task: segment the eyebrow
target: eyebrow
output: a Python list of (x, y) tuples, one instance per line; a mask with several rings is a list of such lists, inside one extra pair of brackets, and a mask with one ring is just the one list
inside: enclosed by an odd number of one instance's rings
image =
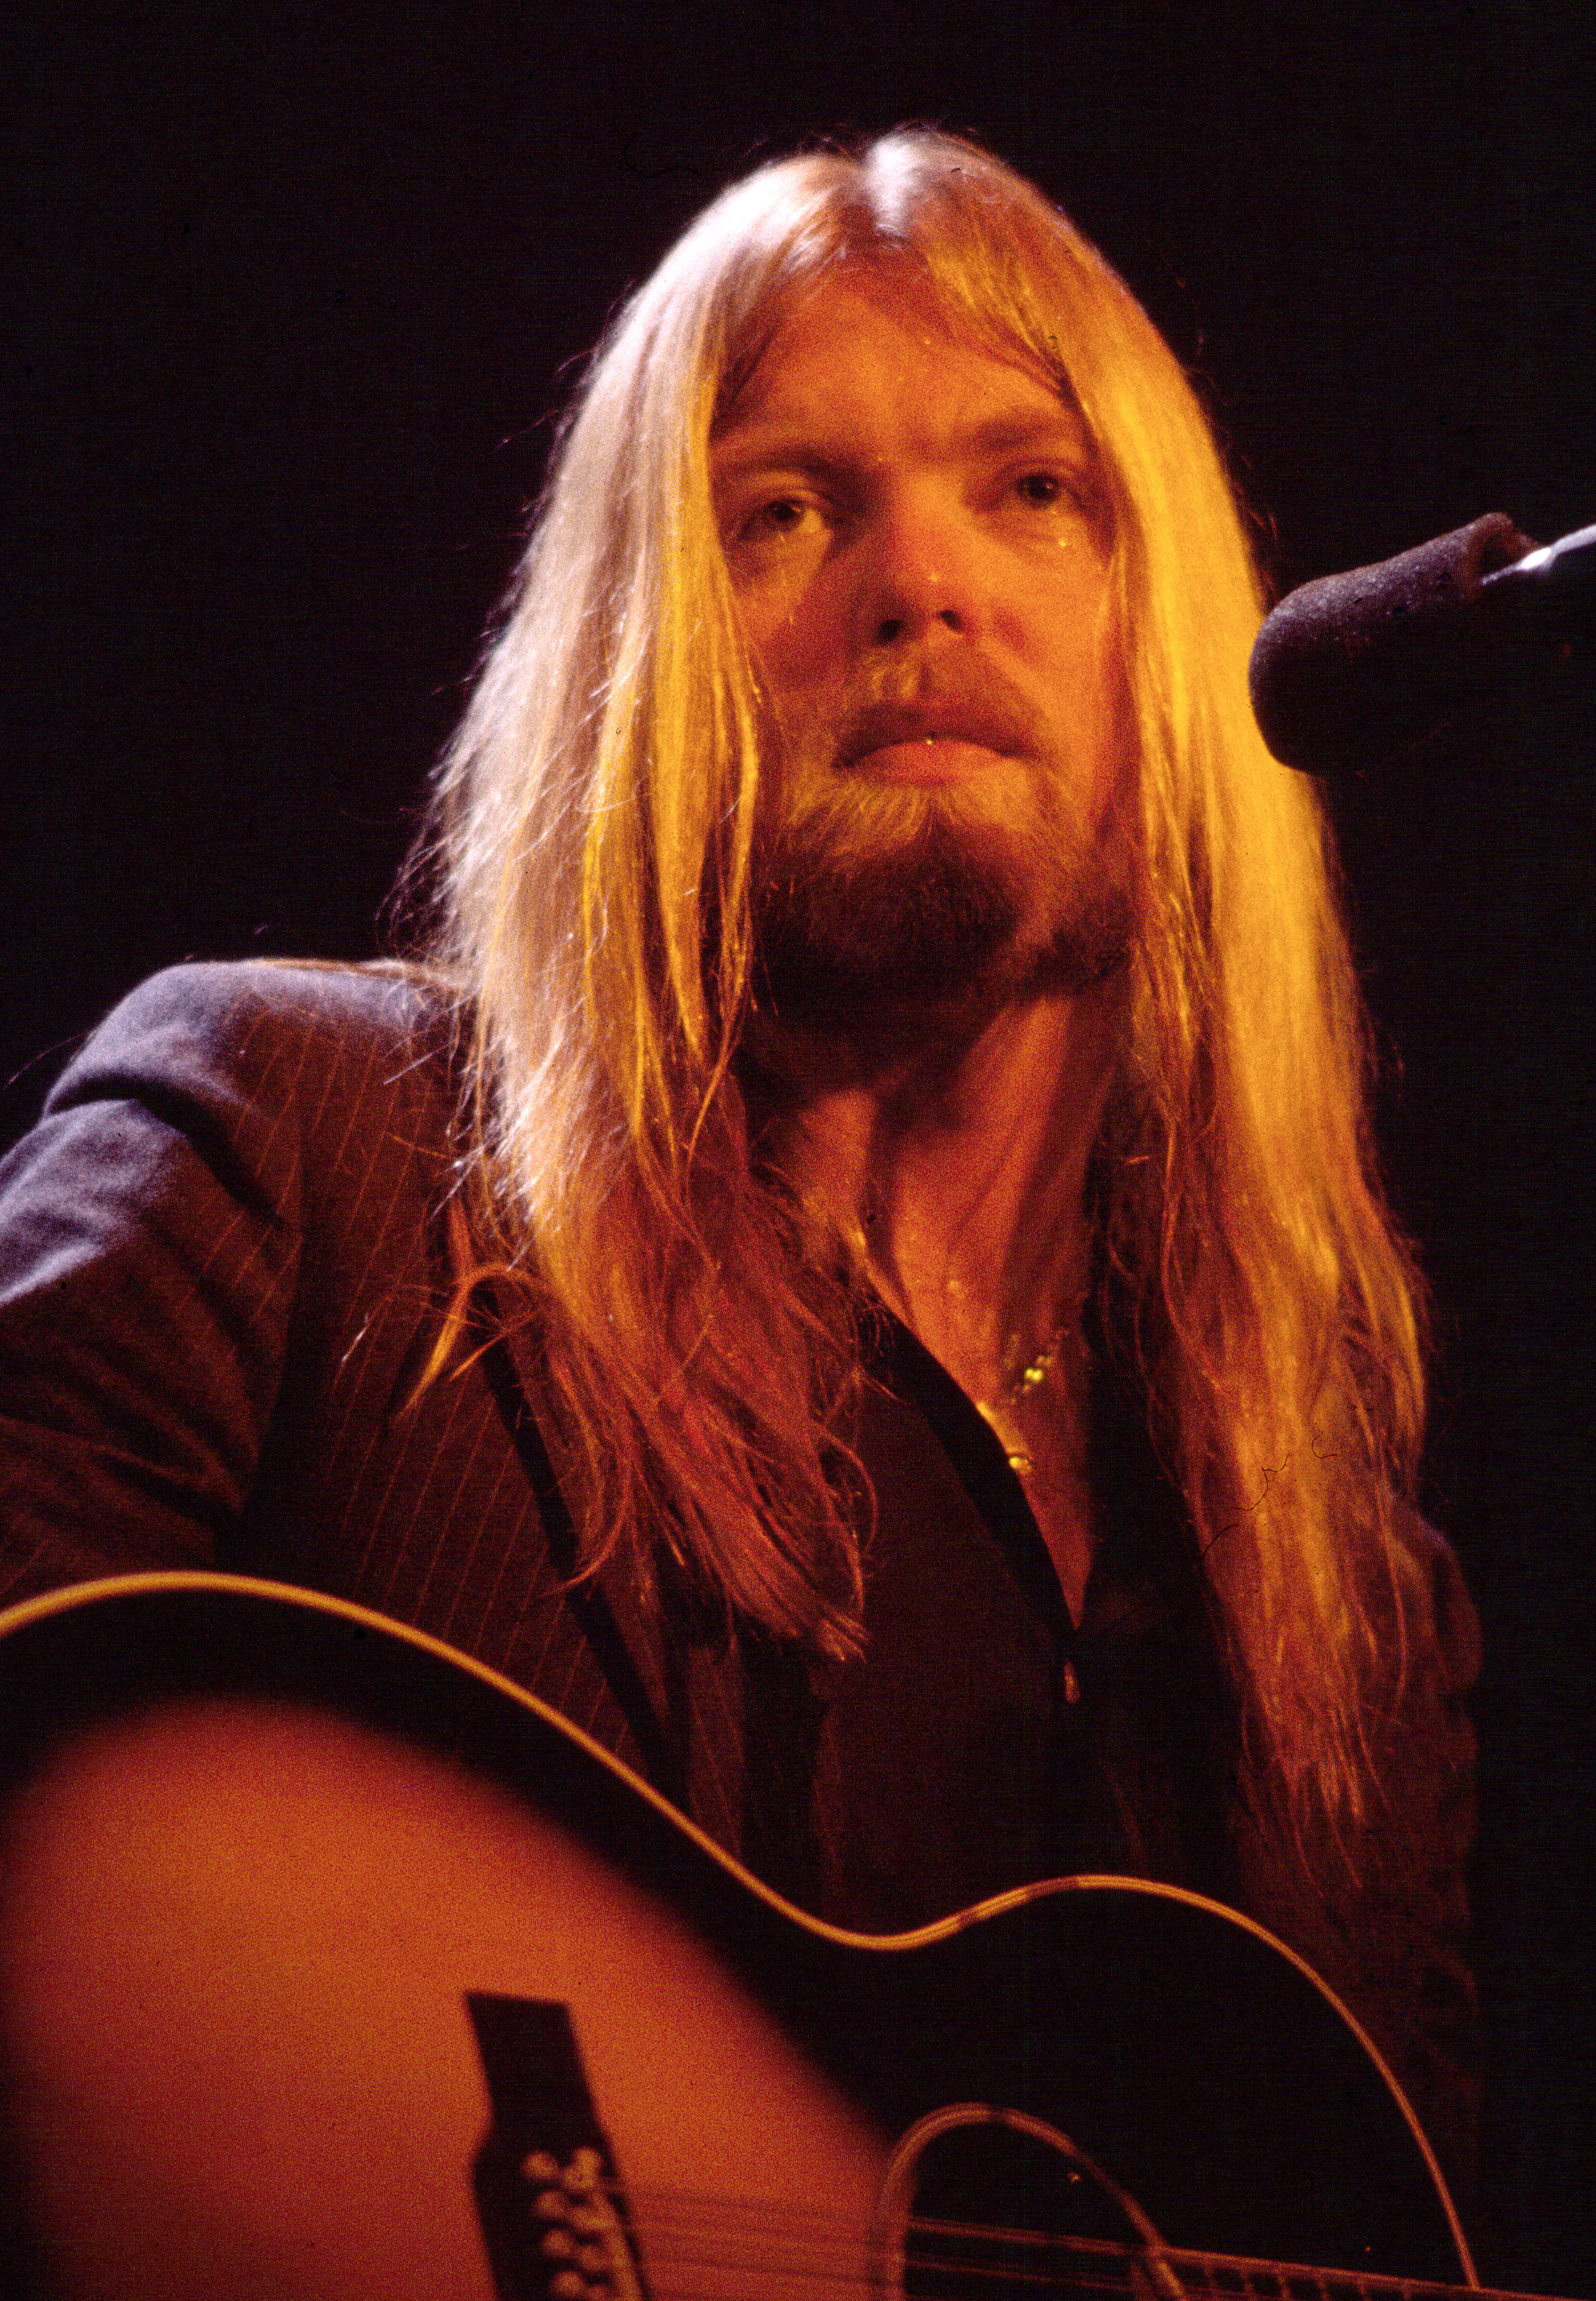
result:
[(974, 453), (999, 453), (1032, 445), (1036, 442), (1064, 436), (1090, 456), (1092, 448), (1082, 418), (1069, 403), (1061, 402), (1057, 409), (1031, 415), (997, 416), (979, 424), (963, 439), (962, 445)]

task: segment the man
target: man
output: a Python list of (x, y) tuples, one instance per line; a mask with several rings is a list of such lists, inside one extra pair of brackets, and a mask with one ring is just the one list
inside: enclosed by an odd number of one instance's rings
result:
[(1282, 1932), (1348, 1996), (1451, 2142), (1466, 2123), (1468, 1983), (1460, 1955), (1473, 1621), (1450, 1556), (1407, 1508), (1423, 1410), (1416, 1283), (1376, 1190), (1365, 1130), (1360, 1017), (1313, 791), (1263, 751), (1243, 687), (1259, 598), (1218, 457), (1178, 368), (1120, 282), (1040, 197), (973, 146), (914, 133), (762, 170), (712, 205), (621, 315), (570, 420), (514, 595), (442, 776), (422, 871), (436, 901), (424, 966), (185, 970), (145, 987), (88, 1045), (4, 1176), (4, 1599), (96, 1571), (205, 1563), (320, 1586), (414, 1622), (522, 1680), (632, 1762), (793, 1899), (850, 1926), (896, 1930), (1054, 1872), (1127, 1870), (1217, 1894)]

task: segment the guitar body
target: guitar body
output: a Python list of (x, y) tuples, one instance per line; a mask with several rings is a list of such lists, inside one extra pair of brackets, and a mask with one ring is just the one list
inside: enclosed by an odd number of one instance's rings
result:
[[(1210, 1904), (1127, 1881), (1064, 1881), (890, 1943), (837, 1934), (781, 1904), (549, 1711), (435, 1643), (334, 1602), (218, 1577), (142, 1577), (20, 1608), (0, 1636), (0, 1728), (8, 1750), (0, 1909), (0, 2037), (17, 2290), (84, 2301), (823, 2301), (898, 2286), (901, 2211), (1065, 2230), (1089, 2247), (1157, 2230), (1173, 2247), (1448, 2281), (1467, 2272), (1449, 2206), (1400, 2096), (1336, 2004), (1288, 1953)], [(908, 2245), (910, 2289), (973, 2291), (973, 2268), (940, 2278), (917, 2238)], [(583, 2165), (617, 2198), (606, 2227), (583, 2218)], [(574, 2250), (543, 2244), (573, 2198)]]

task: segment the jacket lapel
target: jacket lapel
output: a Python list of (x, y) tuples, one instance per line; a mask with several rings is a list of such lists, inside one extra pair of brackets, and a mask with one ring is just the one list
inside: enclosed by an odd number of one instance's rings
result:
[(625, 1555), (614, 1553), (593, 1576), (576, 1579), (576, 1532), (555, 1469), (547, 1438), (533, 1404), (543, 1385), (535, 1330), (506, 1289), (493, 1284), (491, 1309), (484, 1322), (486, 1372), (538, 1502), (552, 1557), (569, 1582), (566, 1602), (636, 1741), (652, 1785), (735, 1854), (743, 1844), (743, 1711), (741, 1660), (735, 1639), (711, 1639), (686, 1622), (673, 1621), (668, 1636), (658, 1609), (645, 1605)]

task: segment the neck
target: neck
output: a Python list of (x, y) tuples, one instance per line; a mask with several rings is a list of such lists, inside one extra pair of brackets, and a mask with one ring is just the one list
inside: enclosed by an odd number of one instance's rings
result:
[(1095, 1541), (1087, 1466), (1089, 1379), (1078, 1323), (1089, 1272), (1083, 1186), (1110, 1082), (1114, 992), (1110, 985), (1086, 993), (1040, 996), (963, 1030), (882, 1033), (873, 1046), (789, 1037), (765, 1051), (787, 1109), (778, 1152), (802, 1192), (822, 1201), (886, 1301), (982, 1410), (1022, 1481), (1072, 1615), (1080, 1619)]
[(1082, 1189), (1110, 1079), (1110, 991), (1039, 996), (962, 1032), (923, 1031), (912, 1052), (900, 1031), (885, 1050), (790, 1040), (777, 1056), (791, 1103), (785, 1159), (801, 1188), (821, 1199), (887, 1302), (978, 1401), (1019, 1375), (1076, 1309), (1087, 1277)]

